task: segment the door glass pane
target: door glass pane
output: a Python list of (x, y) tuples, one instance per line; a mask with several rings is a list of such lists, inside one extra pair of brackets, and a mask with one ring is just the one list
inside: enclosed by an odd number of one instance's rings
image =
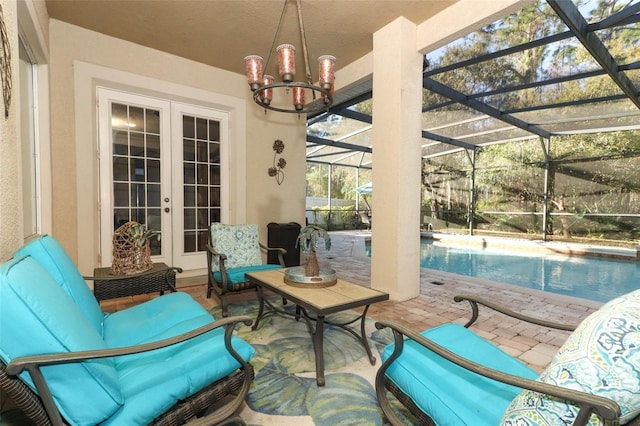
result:
[(184, 211), (184, 234), (183, 238), (184, 252), (189, 253), (204, 251), (207, 240), (208, 230), (211, 222), (220, 222), (220, 148), (220, 122), (215, 120), (183, 115), (183, 133)]
[[(146, 225), (150, 229), (161, 232), (161, 216), (160, 174), (161, 164), (159, 160), (161, 147), (160, 142), (160, 111), (158, 110), (119, 103), (112, 103), (111, 108), (112, 143), (113, 149), (112, 159), (113, 171), (113, 202), (114, 230), (128, 221), (136, 221)], [(161, 246), (154, 237), (151, 241), (151, 255), (161, 255)]]

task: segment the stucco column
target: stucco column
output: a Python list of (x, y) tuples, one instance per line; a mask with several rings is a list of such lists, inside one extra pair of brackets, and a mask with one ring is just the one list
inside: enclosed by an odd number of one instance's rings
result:
[(371, 274), (373, 288), (390, 293), (390, 300), (401, 301), (419, 296), (420, 287), (420, 204), (421, 148), (422, 55), (416, 48), (416, 26), (402, 16), (375, 33), (373, 39), (373, 181), (372, 260)]

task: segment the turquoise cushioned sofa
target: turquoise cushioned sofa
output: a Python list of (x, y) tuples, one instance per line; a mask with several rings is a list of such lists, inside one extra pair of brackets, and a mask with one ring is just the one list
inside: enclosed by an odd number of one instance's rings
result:
[[(232, 333), (238, 323), (251, 324), (248, 317), (236, 317), (217, 321), (188, 294), (179, 292), (167, 294), (128, 309), (110, 314), (103, 312), (73, 262), (55, 239), (45, 234), (18, 250), (12, 259), (0, 266), (0, 357), (3, 364), (2, 379), (18, 376), (27, 388), (39, 395), (49, 421), (54, 424), (62, 421), (72, 425), (129, 425), (180, 423), (202, 414), (210, 405), (227, 396), (221, 389), (226, 386), (228, 393), (239, 390), (234, 400), (212, 414), (211, 422), (215, 423), (234, 416), (243, 402), (254, 374), (249, 362), (255, 353), (253, 347)], [(32, 407), (21, 407), (26, 413)]]

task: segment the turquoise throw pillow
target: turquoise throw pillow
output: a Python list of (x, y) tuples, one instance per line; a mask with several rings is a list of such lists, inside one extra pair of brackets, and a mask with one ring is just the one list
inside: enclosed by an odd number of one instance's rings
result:
[[(570, 336), (555, 356), (551, 363), (538, 379), (543, 382), (608, 398), (618, 403), (621, 409), (621, 425), (640, 414), (640, 289), (609, 302), (585, 319)], [(531, 391), (525, 390), (514, 399), (504, 414), (501, 425), (516, 426), (558, 425), (571, 424), (579, 411), (578, 407), (561, 400)], [(602, 425), (602, 420), (593, 414), (588, 425)]]

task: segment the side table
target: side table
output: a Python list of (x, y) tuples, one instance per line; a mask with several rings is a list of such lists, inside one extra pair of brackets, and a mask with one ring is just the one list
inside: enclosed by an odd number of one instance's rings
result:
[(115, 298), (158, 292), (162, 295), (165, 291), (169, 291), (173, 292), (177, 291), (175, 285), (176, 273), (181, 273), (182, 269), (178, 267), (170, 267), (163, 263), (154, 263), (152, 269), (139, 273), (119, 276), (115, 275), (111, 275), (111, 268), (107, 267), (94, 269), (94, 277), (84, 277), (85, 279), (94, 281), (94, 295), (98, 301)]

